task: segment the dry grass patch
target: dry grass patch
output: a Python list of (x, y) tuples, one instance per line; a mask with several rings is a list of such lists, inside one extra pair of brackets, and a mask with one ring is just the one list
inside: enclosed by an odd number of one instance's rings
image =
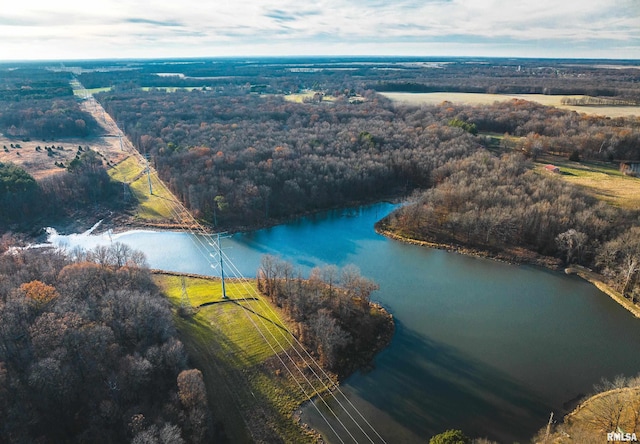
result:
[(582, 187), (593, 196), (610, 204), (618, 207), (633, 210), (640, 210), (640, 179), (624, 175), (613, 165), (600, 162), (572, 162), (565, 159), (546, 155), (536, 166), (539, 171), (543, 170), (545, 164), (552, 164), (560, 168), (560, 177), (568, 182)]
[(640, 116), (640, 106), (585, 106), (563, 105), (561, 100), (565, 98), (578, 99), (586, 97), (581, 95), (570, 95), (566, 96), (560, 95), (526, 94), (511, 95), (499, 94), (439, 92), (433, 93), (418, 93), (386, 92), (380, 94), (395, 102), (416, 105), (438, 105), (446, 101), (454, 103), (472, 105), (486, 105), (516, 99), (531, 101), (547, 106), (552, 106), (563, 109), (571, 110), (582, 113), (612, 117)]
[[(64, 167), (58, 167), (56, 163), (66, 166), (75, 158), (79, 145), (84, 149), (88, 147), (102, 156), (104, 164), (110, 164), (119, 162), (127, 156), (120, 150), (118, 141), (103, 137), (91, 138), (67, 138), (50, 141), (33, 140), (23, 141), (4, 137), (0, 137), (0, 162), (5, 163), (11, 162), (21, 167), (37, 180), (66, 171)], [(44, 147), (52, 147), (51, 154)], [(16, 148), (19, 144), (20, 148)]]
[[(318, 91), (308, 91), (301, 93), (297, 93), (285, 95), (284, 98), (287, 101), (298, 103), (302, 103), (306, 100), (312, 100), (315, 95), (319, 93)], [(337, 99), (333, 96), (329, 95), (323, 95), (321, 102), (333, 102)]]
[(598, 444), (607, 442), (607, 434), (612, 432), (633, 433), (640, 435), (640, 387), (624, 387), (597, 394), (584, 401), (572, 412), (565, 417), (564, 422), (557, 427), (547, 438), (545, 429), (541, 430), (533, 442), (539, 444)]

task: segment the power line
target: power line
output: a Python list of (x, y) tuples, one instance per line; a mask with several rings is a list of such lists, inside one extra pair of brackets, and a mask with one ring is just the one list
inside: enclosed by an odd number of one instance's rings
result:
[[(304, 350), (306, 355), (316, 367), (320, 369), (331, 383), (327, 384), (317, 373), (291, 342), (287, 339), (289, 345), (312, 372), (314, 377), (322, 384), (327, 392), (331, 395), (341, 408), (370, 442), (374, 442), (367, 433), (335, 395), (334, 391), (340, 392), (358, 414), (375, 433), (379, 438), (381, 442), (385, 441), (344, 394), (298, 340), (287, 328), (270, 306), (260, 298), (258, 293), (250, 284), (246, 278), (242, 277), (235, 265), (220, 248), (220, 254), (224, 256), (224, 262), (229, 263), (235, 276), (243, 282), (244, 286), (248, 287), (255, 296), (257, 300), (270, 310), (289, 335), (293, 337), (298, 346)], [(344, 442), (340, 435), (312, 399), (311, 395), (303, 388), (302, 384), (295, 376), (284, 362), (264, 333), (251, 318), (247, 311), (243, 310), (252, 325), (269, 346), (303, 393), (312, 403), (317, 412), (340, 441)], [(177, 206), (181, 207), (191, 220), (192, 224), (186, 224), (185, 228), (190, 232), (192, 240), (196, 246), (210, 266), (215, 269), (217, 267), (208, 259), (216, 257), (202, 252), (203, 247), (206, 251), (206, 246), (194, 232), (192, 226), (197, 226), (202, 236), (210, 236), (202, 225), (184, 208), (182, 203), (173, 201)], [(318, 391), (308, 378), (296, 364), (294, 360), (284, 347), (268, 328), (262, 318), (258, 317), (263, 326), (269, 333), (280, 349), (286, 356), (304, 380), (311, 388), (313, 393)], [(358, 442), (349, 429), (327, 403), (321, 395), (320, 400), (331, 413), (337, 421), (354, 442)], [(175, 215), (179, 214), (164, 202), (162, 203)], [(166, 185), (159, 180), (160, 186), (166, 189)], [(215, 247), (217, 246), (209, 241), (208, 246)], [(242, 296), (241, 300), (247, 302), (247, 298)], [(174, 195), (167, 190), (172, 197)]]
[[(339, 392), (357, 414), (382, 442), (386, 442), (339, 388), (339, 387), (309, 353), (296, 337), (289, 330), (272, 308), (261, 297), (256, 297), (260, 304), (264, 305), (278, 321), (287, 334), (283, 336), (289, 345), (312, 372), (314, 376), (371, 443), (373, 440), (345, 407), (337, 398), (334, 392)], [(203, 236), (210, 236), (208, 230), (194, 218), (182, 203), (178, 201), (173, 194), (157, 176), (157, 172), (150, 167), (147, 156), (143, 157), (131, 144), (125, 135), (126, 144), (133, 155), (146, 162), (146, 171), (151, 194), (153, 194), (151, 183), (151, 173), (156, 178), (159, 185), (170, 197), (171, 206), (162, 199), (161, 202), (184, 228), (190, 232), (192, 241), (198, 250), (213, 269), (218, 268), (208, 258), (213, 257), (198, 235), (194, 232), (194, 228)], [(265, 324), (265, 320), (258, 315), (258, 318), (277, 344), (281, 351), (298, 371), (304, 380), (311, 388), (311, 394), (307, 393), (302, 384), (285, 363), (280, 354), (251, 317), (250, 313), (243, 307), (243, 311), (255, 329), (269, 346), (306, 398), (313, 402), (312, 395), (318, 391), (302, 371), (291, 356), (269, 328)], [(218, 234), (218, 251), (222, 280), (224, 287), (224, 262), (228, 263), (237, 279), (241, 280), (244, 286), (248, 287), (255, 296), (260, 296), (257, 291), (241, 274), (235, 265), (220, 247), (220, 234)], [(356, 438), (324, 399), (321, 395), (320, 399), (353, 441), (357, 442)], [(340, 441), (345, 442), (316, 404), (312, 402), (317, 411)], [(327, 384), (313, 368), (314, 364), (331, 383)], [(117, 131), (120, 137), (124, 136), (122, 131), (115, 125)], [(298, 347), (291, 342), (287, 336), (291, 336)], [(299, 346), (307, 357), (302, 356), (298, 348)], [(246, 296), (238, 299), (248, 302)], [(223, 297), (227, 295), (223, 287)], [(214, 246), (210, 241), (209, 246)], [(309, 364), (308, 359), (313, 364)]]
[[(258, 297), (258, 301), (264, 305), (276, 318), (287, 332), (294, 340), (316, 367), (319, 368), (324, 375), (332, 383), (326, 384), (313, 368), (301, 354), (297, 348), (287, 339), (289, 346), (293, 348), (299, 358), (303, 360), (316, 378), (320, 382), (341, 408), (367, 438), (371, 443), (375, 442), (373, 440), (335, 395), (334, 392), (340, 393), (345, 400), (350, 404), (352, 408), (383, 443), (385, 441), (340, 389), (338, 385), (334, 383), (324, 370), (315, 360), (298, 340), (286, 327), (279, 317), (268, 304)], [(195, 243), (195, 238), (200, 245), (195, 245), (213, 269), (218, 268), (209, 261), (208, 257), (214, 257), (214, 256), (203, 253), (201, 247), (206, 250), (206, 246), (201, 242), (199, 236), (194, 231), (192, 227), (195, 226), (202, 236), (210, 236), (206, 229), (188, 211), (181, 202), (174, 200), (173, 194), (167, 189), (165, 184), (158, 179), (159, 186), (166, 190), (172, 198), (172, 203), (178, 206), (187, 217), (191, 220), (191, 224), (184, 224), (185, 228), (190, 232), (192, 241)], [(312, 402), (311, 397), (292, 373), (275, 350), (262, 331), (250, 317), (249, 313), (243, 310), (254, 327), (276, 355), (306, 397)], [(300, 369), (281, 343), (267, 327), (267, 330), (291, 363), (295, 366), (302, 377), (315, 393), (316, 390), (313, 385)], [(222, 263), (227, 262), (232, 268), (234, 275), (239, 279), (253, 292), (255, 296), (259, 296), (257, 292), (241, 274), (235, 265), (221, 249), (219, 253), (225, 257)], [(358, 442), (349, 429), (321, 396), (320, 399), (325, 406), (332, 414), (338, 422), (354, 442)], [(344, 442), (341, 437), (315, 403), (311, 402), (316, 410), (341, 442)], [(175, 215), (179, 215), (179, 213), (163, 202), (164, 205)], [(265, 320), (259, 318), (264, 327)], [(215, 244), (209, 242), (209, 246), (215, 247)], [(242, 300), (246, 302), (247, 298), (243, 296)]]

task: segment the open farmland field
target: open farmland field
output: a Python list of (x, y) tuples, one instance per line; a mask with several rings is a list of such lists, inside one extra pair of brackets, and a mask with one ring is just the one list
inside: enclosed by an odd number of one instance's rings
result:
[(640, 210), (640, 179), (624, 175), (613, 165), (600, 162), (574, 162), (555, 156), (545, 156), (535, 167), (542, 172), (545, 165), (550, 163), (560, 168), (560, 177), (570, 183), (583, 187), (591, 194), (597, 198), (615, 206), (632, 210)]
[(428, 93), (379, 93), (395, 102), (416, 105), (426, 104), (427, 105), (438, 105), (445, 101), (456, 103), (472, 105), (478, 105), (491, 104), (495, 102), (517, 99), (525, 100), (539, 103), (546, 106), (553, 106), (558, 108), (571, 110), (581, 113), (600, 115), (611, 117), (636, 116), (640, 117), (640, 107), (636, 106), (584, 106), (562, 105), (562, 98), (579, 99), (585, 97), (580, 95), (563, 96), (559, 95), (525, 94), (514, 95), (471, 93), (450, 93), (446, 92)]

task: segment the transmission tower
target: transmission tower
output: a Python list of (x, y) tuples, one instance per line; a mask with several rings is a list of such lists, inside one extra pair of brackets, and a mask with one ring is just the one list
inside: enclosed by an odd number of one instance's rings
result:
[(153, 195), (152, 185), (150, 173), (149, 159), (149, 155), (147, 154), (146, 153), (144, 157), (146, 161), (146, 170), (148, 181), (150, 195)]
[(185, 278), (183, 275), (181, 278), (182, 289), (182, 293), (180, 307), (180, 314), (184, 316), (190, 316), (194, 313), (194, 309), (191, 303), (187, 292)]
[[(225, 277), (224, 268), (224, 264), (221, 245), (221, 239), (231, 237), (230, 235), (223, 236), (227, 233), (226, 232), (222, 233), (216, 233), (216, 243), (210, 242), (209, 241), (209, 245), (216, 249), (217, 259), (219, 259), (219, 263), (221, 276), (222, 292), (222, 299), (228, 299), (226, 292)], [(212, 258), (216, 259), (215, 254), (209, 254)], [(218, 265), (211, 264), (211, 267), (215, 269)]]
[(223, 299), (227, 299), (225, 284), (224, 265), (222, 254), (221, 243), (221, 236), (219, 232), (217, 235), (217, 240), (218, 252), (220, 263), (221, 272), (222, 292), (222, 297)]

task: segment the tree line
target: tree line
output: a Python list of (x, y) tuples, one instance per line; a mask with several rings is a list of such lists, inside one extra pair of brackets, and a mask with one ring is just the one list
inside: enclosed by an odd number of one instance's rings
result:
[(370, 294), (379, 288), (375, 282), (361, 276), (358, 268), (350, 264), (341, 269), (333, 265), (312, 269), (309, 279), (303, 279), (291, 264), (276, 257), (267, 255), (262, 258), (258, 274), (258, 288), (264, 294), (293, 320), (295, 334), (308, 349), (317, 356), (321, 365), (335, 372), (341, 377), (345, 377), (357, 370), (370, 364), (375, 354), (388, 344), (393, 333), (393, 321), (390, 317), (370, 303)]
[(428, 107), (398, 107), (370, 92), (362, 91), (366, 101), (357, 105), (342, 98), (330, 103), (302, 104), (286, 102), (280, 96), (261, 96), (245, 93), (231, 96), (204, 91), (180, 92), (136, 91), (105, 93), (99, 96), (107, 111), (124, 124), (126, 131), (141, 152), (150, 154), (161, 177), (171, 189), (196, 215), (216, 225), (231, 226), (260, 224), (311, 211), (410, 193), (414, 189), (432, 186), (432, 171), (451, 159), (470, 155), (482, 144), (488, 146), (487, 132), (505, 134), (501, 142), (504, 148), (516, 150), (534, 158), (543, 153), (570, 155), (575, 153), (584, 159), (640, 159), (640, 122), (631, 118), (612, 119), (581, 115), (520, 100), (474, 107), (445, 104)]
[(532, 170), (528, 160), (521, 154), (507, 154), (500, 158), (486, 151), (479, 151), (471, 156), (450, 162), (433, 172), (433, 177), (436, 184), (433, 188), (416, 194), (414, 203), (397, 210), (379, 223), (380, 228), (390, 230), (410, 238), (469, 246), (497, 253), (506, 253), (515, 259), (523, 256), (522, 248), (547, 256), (555, 257), (567, 264), (579, 264), (597, 269), (610, 278), (616, 288), (633, 301), (640, 299), (640, 234), (636, 214), (607, 205), (557, 177), (542, 175)]
[(28, 138), (49, 139), (69, 137), (86, 137), (94, 133), (98, 128), (98, 124), (91, 115), (81, 110), (76, 100), (72, 97), (61, 97), (53, 99), (22, 99), (18, 101), (0, 101), (0, 131), (11, 137), (20, 138)]
[(468, 125), (475, 125), (479, 133), (495, 133), (506, 136), (501, 139), (502, 148), (517, 150), (532, 158), (545, 153), (568, 156), (577, 151), (582, 159), (610, 161), (615, 160), (640, 160), (640, 119), (633, 117), (610, 118), (601, 116), (581, 114), (518, 99), (488, 105), (466, 106), (446, 102), (438, 106), (440, 112)]
[(35, 65), (25, 66), (18, 66), (4, 65), (0, 64), (0, 102), (18, 102), (24, 100), (47, 100), (56, 98), (69, 97), (73, 96), (73, 92), (69, 82), (71, 78), (70, 74), (66, 72), (55, 72), (42, 66)]
[(174, 328), (170, 308), (154, 284), (143, 255), (121, 244), (87, 251), (76, 250), (71, 258), (56, 250), (20, 250), (0, 255), (0, 414), (0, 442), (131, 442), (135, 443), (164, 442), (209, 442), (212, 436), (212, 423), (201, 373), (187, 366), (187, 356)]
[[(533, 93), (552, 95), (587, 95), (596, 97), (613, 97), (638, 102), (640, 95), (638, 86), (639, 70), (630, 61), (617, 61), (618, 68), (609, 66), (601, 61), (589, 61), (579, 65), (569, 60), (509, 59), (422, 58), (414, 57), (372, 57), (365, 60), (356, 58), (277, 58), (245, 60), (234, 59), (186, 60), (179, 65), (166, 60), (132, 63), (113, 62), (109, 63), (77, 62), (84, 70), (79, 79), (88, 87), (148, 87), (187, 86), (221, 88), (245, 85), (254, 86), (256, 91), (279, 94), (309, 89), (320, 89), (331, 94), (345, 89), (416, 92), (466, 92), (516, 94)], [(169, 77), (166, 73), (176, 74)]]
[(630, 65), (627, 69), (599, 67), (596, 62), (591, 66), (577, 66), (561, 60), (552, 61), (528, 60), (494, 60), (483, 62), (456, 61), (443, 64), (436, 69), (408, 70), (398, 70), (377, 74), (366, 79), (366, 87), (382, 92), (452, 92), (506, 94), (583, 95), (624, 99), (637, 103), (640, 97), (637, 81), (640, 75), (639, 70)]
[(266, 223), (301, 213), (406, 193), (415, 188), (430, 186), (430, 171), (453, 157), (469, 155), (478, 145), (471, 135), (442, 121), (429, 111), (399, 112), (390, 104), (382, 104), (376, 96), (369, 95), (366, 102), (358, 104), (343, 100), (325, 104), (302, 104), (288, 102), (277, 96), (266, 97), (254, 95), (227, 96), (199, 91), (167, 93), (152, 91), (133, 91), (125, 93), (104, 93), (98, 97), (109, 113), (124, 124), (125, 130), (141, 152), (150, 153), (160, 176), (196, 216), (218, 225), (250, 225)]
[(106, 171), (102, 160), (96, 152), (89, 149), (81, 151), (63, 173), (51, 176), (37, 181), (23, 169), (11, 163), (0, 163), (0, 232), (11, 229), (18, 231), (29, 231), (39, 224), (46, 224), (73, 215), (95, 212), (99, 209), (123, 210), (130, 203), (123, 200), (122, 185), (111, 180)]
[(91, 115), (81, 110), (70, 85), (71, 74), (67, 72), (54, 72), (43, 67), (34, 66), (15, 69), (0, 66), (0, 133), (17, 138), (33, 138), (50, 139), (64, 137), (85, 137), (94, 133), (98, 128), (98, 124)]

